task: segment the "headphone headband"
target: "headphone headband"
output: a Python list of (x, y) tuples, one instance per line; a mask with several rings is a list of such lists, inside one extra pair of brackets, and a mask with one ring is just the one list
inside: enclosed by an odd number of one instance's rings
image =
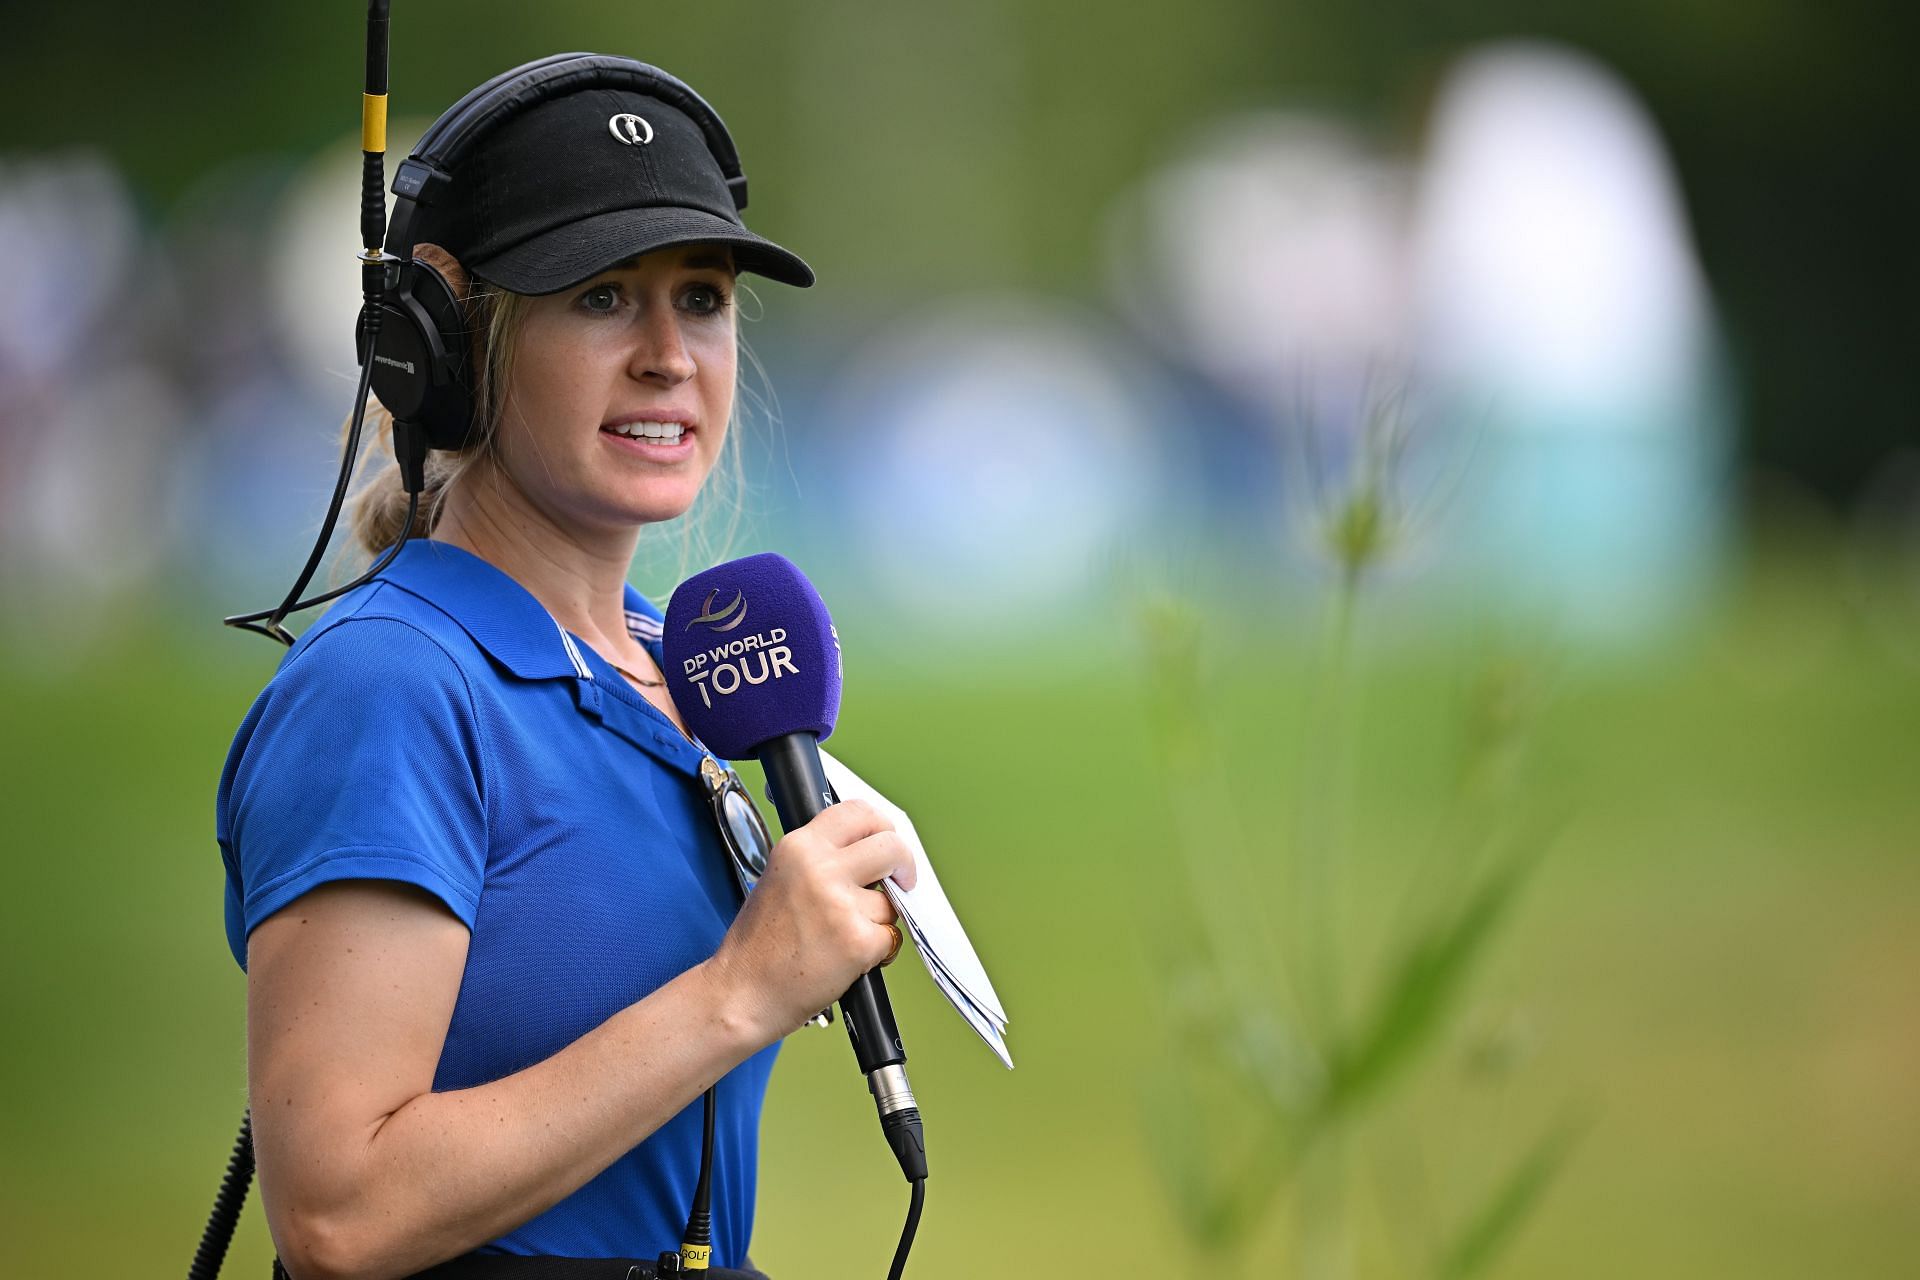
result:
[(497, 74), (470, 90), (439, 116), (417, 142), (411, 155), (423, 158), (455, 120), (467, 112), (476, 104), (510, 81), (541, 68), (592, 56), (577, 52), (556, 54), (531, 61)]
[(459, 163), (487, 135), (523, 111), (554, 98), (596, 87), (630, 90), (660, 99), (694, 120), (721, 171), (736, 211), (747, 206), (747, 184), (735, 146), (722, 118), (696, 91), (666, 71), (627, 57), (570, 52), (542, 58), (501, 73), (466, 94), (435, 121), (396, 172), (391, 189), (396, 198), (386, 238), (387, 249), (404, 261), (410, 257), (416, 241), (413, 227), (419, 208), (432, 207), (446, 187), (454, 181)]
[(696, 121), (729, 184), (738, 210), (745, 207), (741, 166), (733, 141), (718, 113), (692, 88), (662, 69), (619, 56), (573, 53), (541, 59), (498, 77), (465, 97), (441, 117), (416, 146), (413, 156), (441, 168), (450, 168), (486, 134), (526, 108), (552, 98), (594, 87), (628, 89), (664, 101)]

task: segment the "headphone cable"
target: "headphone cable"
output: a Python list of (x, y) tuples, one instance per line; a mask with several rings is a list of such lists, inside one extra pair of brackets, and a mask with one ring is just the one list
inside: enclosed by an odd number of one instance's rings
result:
[[(224, 617), (223, 624), (266, 636), (290, 647), (296, 638), (282, 625), (286, 616), (330, 601), (370, 581), (389, 566), (410, 537), (418, 515), (419, 489), (409, 486), (407, 514), (399, 537), (361, 577), (346, 585), (304, 600), (299, 598), (319, 567), (343, 506), (363, 428), (373, 361), (369, 357), (363, 361), (353, 414), (337, 480), (321, 529), (302, 571), (281, 603), (277, 607), (253, 613)], [(370, 307), (363, 319), (365, 348), (370, 353), (378, 327), (379, 307)]]
[(336, 483), (322, 527), (302, 571), (280, 604), (273, 609), (223, 618), (223, 624), (266, 636), (291, 648), (296, 638), (282, 625), (288, 615), (331, 601), (362, 585), (384, 571), (410, 538), (418, 512), (425, 457), (424, 434), (395, 421), (395, 440), (409, 507), (398, 539), (361, 577), (342, 587), (305, 600), (299, 598), (318, 569), (335, 529), (359, 452), (374, 363), (373, 354), (397, 260), (383, 252), (386, 224), (384, 165), (389, 68), (390, 0), (368, 0), (362, 115), (361, 271), (363, 301), (358, 332), (361, 369), (351, 421)]

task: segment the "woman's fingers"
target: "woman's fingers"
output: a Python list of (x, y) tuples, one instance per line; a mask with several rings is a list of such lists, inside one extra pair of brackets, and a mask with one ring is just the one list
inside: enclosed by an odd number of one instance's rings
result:
[(817, 856), (832, 850), (837, 859), (837, 868), (864, 885), (872, 885), (891, 875), (904, 890), (913, 888), (915, 871), (912, 854), (889, 818), (864, 801), (856, 799), (835, 804), (820, 813), (802, 829), (814, 844), (811, 852)]
[(911, 848), (903, 838), (895, 836), (900, 840), (900, 859), (890, 874), (898, 886), (904, 891), (911, 891), (915, 886), (917, 875), (916, 863)]
[(844, 850), (848, 870), (863, 885), (873, 885), (891, 875), (902, 889), (912, 889), (914, 864), (911, 852), (903, 838), (895, 831), (889, 829), (862, 839)]
[(853, 844), (873, 834), (892, 831), (893, 822), (863, 800), (855, 799), (832, 805), (813, 818), (806, 827), (834, 846), (841, 847)]
[(860, 901), (862, 913), (874, 923), (883, 926), (893, 923), (896, 918), (896, 913), (890, 900), (882, 890), (861, 890)]

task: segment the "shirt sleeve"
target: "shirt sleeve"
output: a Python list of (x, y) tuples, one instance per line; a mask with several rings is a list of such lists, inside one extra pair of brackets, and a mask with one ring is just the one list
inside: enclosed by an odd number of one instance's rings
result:
[(246, 937), (260, 922), (318, 884), (341, 879), (368, 878), (406, 882), (430, 891), (471, 929), (487, 862), (488, 824), (482, 737), (468, 680), (456, 660), (432, 637), (402, 620), (363, 616), (335, 624), (289, 660), (256, 701), (233, 746), (222, 791), (222, 834), (229, 881), (230, 940), (244, 966)]

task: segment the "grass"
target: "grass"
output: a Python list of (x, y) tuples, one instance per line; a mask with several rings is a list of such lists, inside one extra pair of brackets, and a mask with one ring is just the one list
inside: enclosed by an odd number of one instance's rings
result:
[[(1464, 1275), (1507, 1214), (1523, 1219), (1489, 1274), (1564, 1277), (1910, 1275), (1920, 1206), (1920, 860), (1920, 791), (1911, 780), (1920, 731), (1920, 669), (1880, 632), (1854, 626), (1825, 576), (1786, 572), (1759, 579), (1705, 631), (1640, 657), (1558, 664), (1530, 745), (1541, 787), (1571, 818), (1480, 966), (1470, 1000), (1430, 1049), (1433, 1065), (1387, 1095), (1355, 1148), (1347, 1246), (1355, 1276)], [(895, 654), (862, 668), (852, 647), (839, 748), (914, 813), (1009, 1008), (1016, 1073), (1004, 1072), (905, 960), (893, 985), (936, 1170), (910, 1275), (927, 1280), (1009, 1265), (1078, 1276), (1184, 1269), (1190, 1240), (1151, 1165), (1149, 1081), (1160, 1037), (1148, 966), (1181, 918), (1139, 913), (1135, 885), (1175, 844), (1178, 818), (1157, 778), (1143, 663), (1038, 657), (930, 672)], [(0, 920), (7, 1046), (0, 1069), (0, 1272), (30, 1278), (184, 1269), (241, 1111), (243, 980), (224, 949), (211, 797), (228, 737), (273, 659), (257, 641), (161, 626), (143, 641), (10, 665), (0, 676), (0, 766), (10, 808)], [(1364, 991), (1404, 906), (1402, 889), (1444, 806), (1479, 645), (1438, 636), (1365, 657), (1366, 716), (1351, 753), (1352, 855), (1339, 907), (1346, 984)], [(756, 1257), (783, 1280), (883, 1273), (906, 1201), (838, 1030), (791, 1040), (768, 1101)], [(1232, 695), (1209, 701), (1237, 810), (1257, 817), (1284, 801), (1305, 771), (1293, 750), (1312, 714), (1306, 654), (1249, 626), (1209, 649), (1212, 677), (1235, 672)], [(1299, 1245), (1300, 1204), (1279, 1197), (1250, 1230), (1244, 1274), (1282, 1275)], [(1269, 870), (1254, 864), (1216, 891), (1286, 908)], [(254, 1204), (229, 1267), (261, 1275), (268, 1245)], [(1547, 1196), (1531, 1190), (1570, 1124), (1581, 1136)], [(1428, 862), (1422, 893), (1447, 889), (1449, 867)]]

